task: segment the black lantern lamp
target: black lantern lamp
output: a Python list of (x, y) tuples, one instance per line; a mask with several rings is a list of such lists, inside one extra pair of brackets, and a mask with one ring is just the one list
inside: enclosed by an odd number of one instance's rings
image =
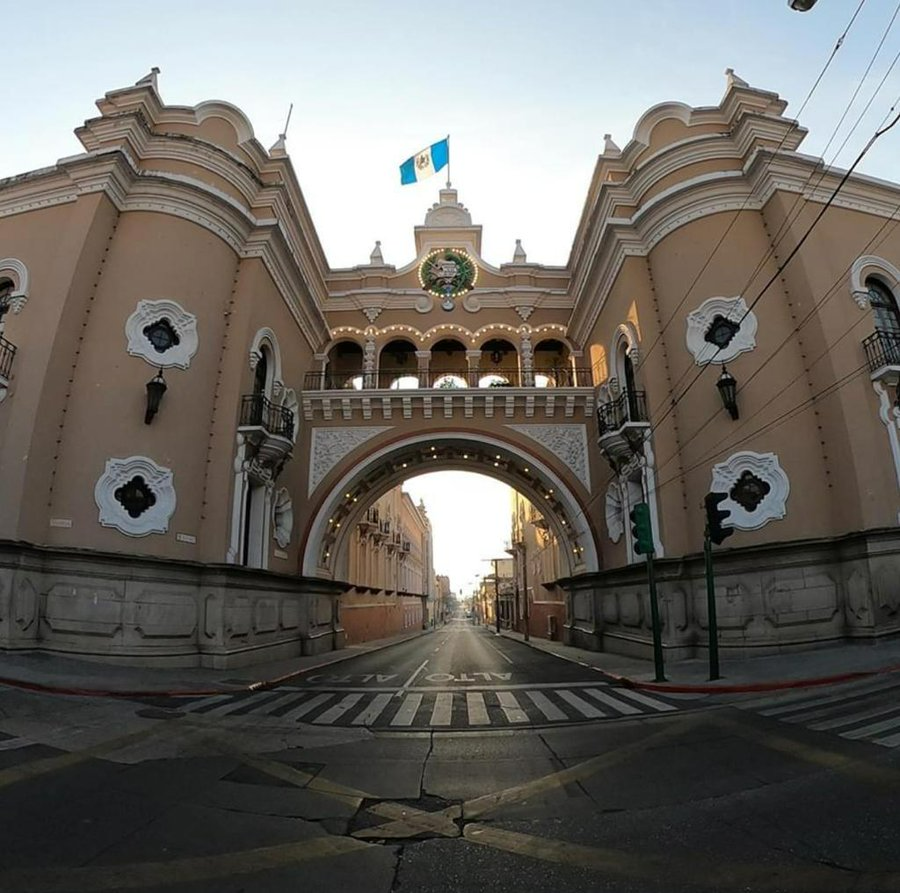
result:
[(149, 425), (157, 412), (162, 398), (167, 389), (167, 386), (163, 376), (162, 367), (155, 377), (146, 383), (147, 401), (144, 423)]
[(716, 385), (719, 391), (724, 406), (734, 421), (740, 417), (736, 400), (736, 394), (737, 386), (736, 379), (728, 372), (726, 367), (723, 366), (722, 374), (718, 380)]
[(788, 0), (788, 5), (793, 11), (804, 12), (811, 10), (817, 1), (818, 0)]

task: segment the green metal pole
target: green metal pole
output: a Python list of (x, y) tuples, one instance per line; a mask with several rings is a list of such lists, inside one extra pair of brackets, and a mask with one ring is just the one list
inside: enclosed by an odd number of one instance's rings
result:
[(718, 651), (718, 638), (715, 588), (712, 555), (712, 545), (707, 527), (704, 540), (705, 563), (708, 609), (709, 662), (709, 680), (720, 679)]
[(665, 681), (660, 619), (654, 570), (653, 553), (648, 553), (646, 557), (651, 614), (655, 672), (655, 681), (660, 682)]

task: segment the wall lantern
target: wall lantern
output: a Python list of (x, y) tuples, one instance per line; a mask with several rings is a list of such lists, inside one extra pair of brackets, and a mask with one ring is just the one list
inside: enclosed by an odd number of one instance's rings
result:
[(736, 395), (737, 385), (736, 380), (723, 365), (723, 371), (716, 385), (719, 391), (724, 406), (734, 421), (740, 417), (736, 400)]
[(149, 425), (157, 412), (163, 395), (167, 391), (167, 387), (161, 367), (156, 376), (146, 384), (147, 402), (144, 423)]
[(500, 363), (503, 358), (503, 353), (498, 349), (496, 349), (491, 352), (490, 357), (491, 362), (496, 365)]

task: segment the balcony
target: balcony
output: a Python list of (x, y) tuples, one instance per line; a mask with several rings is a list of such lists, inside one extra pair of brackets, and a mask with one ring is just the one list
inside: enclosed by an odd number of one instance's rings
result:
[(290, 454), (294, 438), (294, 415), (292, 411), (273, 403), (262, 394), (256, 393), (242, 397), (239, 431), (256, 446), (261, 459), (266, 462), (277, 463)]
[(7, 394), (12, 365), (16, 352), (16, 347), (0, 335), (0, 401), (2, 401)]
[(598, 433), (598, 445), (609, 461), (617, 468), (633, 455), (640, 452), (643, 440), (650, 427), (645, 393), (640, 391), (625, 391), (617, 398), (599, 407), (597, 411)]
[(306, 373), (301, 400), (303, 417), (306, 422), (341, 420), (350, 421), (391, 420), (398, 416), (430, 419), (439, 416), (448, 419), (485, 417), (557, 419), (561, 421), (590, 416), (594, 408), (594, 388), (590, 369), (581, 368), (545, 369), (525, 375), (517, 370), (493, 369), (476, 371), (437, 369), (418, 371), (410, 363), (410, 369), (367, 373), (356, 371), (340, 373), (324, 372)]
[(900, 381), (900, 333), (883, 331), (877, 331), (872, 335), (866, 338), (863, 342), (871, 378), (895, 387)]

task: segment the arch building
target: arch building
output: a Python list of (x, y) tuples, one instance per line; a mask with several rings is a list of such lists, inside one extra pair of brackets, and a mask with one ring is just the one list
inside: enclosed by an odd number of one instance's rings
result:
[(266, 151), (242, 112), (224, 101), (168, 107), (153, 74), (98, 101), (99, 114), (76, 130), (85, 152), (0, 183), (0, 648), (49, 650), (145, 664), (225, 666), (340, 647), (345, 638), (340, 599), (353, 585), (355, 552), (374, 505), (408, 476), (436, 469), (476, 470), (507, 482), (540, 509), (558, 576), (542, 583), (547, 602), (565, 605), (560, 636), (585, 647), (648, 655), (649, 611), (642, 557), (636, 553), (627, 516), (638, 501), (650, 504), (667, 650), (672, 657), (696, 656), (708, 643), (702, 557), (705, 493), (722, 492), (736, 533), (716, 552), (721, 649), (765, 651), (900, 631), (900, 232), (900, 186), (836, 170), (798, 151), (805, 134), (777, 94), (751, 87), (729, 71), (721, 102), (697, 109), (672, 101), (646, 111), (623, 149), (606, 136), (565, 266), (534, 264), (517, 242), (510, 261), (496, 266), (481, 256), (481, 228), (449, 185), (414, 229), (414, 254), (398, 267), (386, 262), (378, 243), (366, 264), (335, 270), (327, 262), (282, 138)]

